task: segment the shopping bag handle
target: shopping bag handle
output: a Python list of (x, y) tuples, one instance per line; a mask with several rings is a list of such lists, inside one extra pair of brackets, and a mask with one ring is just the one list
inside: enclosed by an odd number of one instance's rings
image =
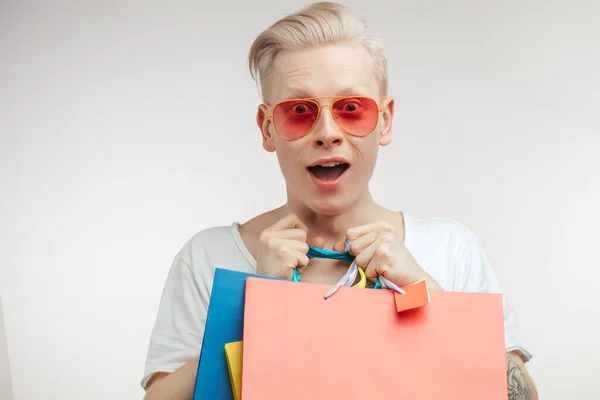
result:
[[(350, 264), (349, 271), (353, 268), (353, 264), (355, 257), (350, 254), (346, 252), (338, 252), (325, 249), (319, 248), (313, 246), (309, 246), (309, 250), (307, 254), (308, 258), (320, 258), (335, 259), (345, 261)], [(356, 278), (358, 272), (360, 274), (360, 278), (359, 282), (354, 287), (366, 288), (366, 276), (363, 269), (359, 267), (357, 273), (354, 273), (352, 270), (353, 277), (348, 286), (352, 285)], [(292, 280), (295, 282), (300, 282), (300, 275), (296, 269), (293, 269), (293, 275)]]
[[(360, 274), (360, 280), (356, 287), (366, 287), (366, 276), (363, 268), (357, 265), (355, 258), (350, 252), (350, 243), (346, 238), (344, 251), (340, 252), (319, 248), (309, 245), (309, 250), (307, 254), (308, 258), (320, 258), (335, 259), (345, 261), (350, 264), (347, 272), (333, 287), (324, 297), (326, 299), (330, 297), (341, 287), (350, 287), (355, 282), (357, 274)], [(389, 289), (393, 290), (401, 295), (405, 295), (405, 291), (383, 276), (379, 276), (374, 287), (376, 289)], [(300, 275), (296, 269), (294, 269), (292, 279), (295, 282), (300, 282)]]

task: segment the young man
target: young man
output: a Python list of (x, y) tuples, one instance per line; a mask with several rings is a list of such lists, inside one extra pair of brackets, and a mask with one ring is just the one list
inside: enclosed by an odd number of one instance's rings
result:
[[(264, 103), (259, 106), (257, 118), (265, 150), (276, 153), (287, 187), (287, 202), (280, 207), (260, 215), (243, 224), (207, 229), (194, 236), (177, 255), (169, 273), (150, 343), (143, 386), (147, 392), (146, 399), (191, 399), (215, 266), (225, 266), (247, 272), (290, 278), (295, 268), (302, 274), (302, 281), (335, 285), (349, 267), (344, 262), (307, 258), (308, 244), (342, 252), (346, 238), (351, 242), (351, 251), (370, 279), (383, 275), (399, 286), (426, 279), (431, 290), (500, 292), (500, 287), (476, 236), (456, 222), (444, 219), (416, 219), (407, 214), (383, 208), (369, 194), (369, 181), (375, 166), (379, 147), (391, 143), (394, 99), (388, 95), (386, 58), (381, 44), (369, 35), (363, 22), (348, 9), (335, 3), (317, 3), (279, 21), (261, 34), (251, 47), (249, 61), (252, 74), (259, 82)], [(504, 299), (509, 399), (537, 399), (536, 390), (523, 364), (531, 357), (522, 344), (514, 313)]]

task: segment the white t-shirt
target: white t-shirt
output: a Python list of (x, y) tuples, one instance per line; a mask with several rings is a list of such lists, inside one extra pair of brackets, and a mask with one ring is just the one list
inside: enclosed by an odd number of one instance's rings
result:
[[(186, 243), (173, 262), (163, 292), (156, 321), (151, 335), (144, 375), (141, 383), (144, 388), (152, 375), (157, 372), (171, 372), (200, 354), (215, 267), (251, 273), (256, 272), (256, 261), (246, 247), (239, 232), (238, 222), (228, 226), (214, 227), (199, 232)], [(468, 229), (453, 220), (440, 218), (418, 219), (404, 213), (405, 227), (405, 245), (422, 268), (430, 275), (447, 291), (501, 293), (501, 288), (489, 262), (475, 235)], [(503, 295), (505, 342), (507, 351), (517, 350), (526, 362), (532, 356), (526, 349), (513, 311), (507, 299)]]

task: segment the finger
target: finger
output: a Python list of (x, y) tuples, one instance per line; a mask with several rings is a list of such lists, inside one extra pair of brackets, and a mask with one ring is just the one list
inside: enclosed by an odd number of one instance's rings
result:
[(310, 261), (309, 257), (304, 253), (303, 252), (292, 249), (289, 252), (290, 256), (294, 258), (296, 261), (296, 267), (299, 273), (301, 274), (308, 265)]
[(366, 278), (372, 281), (376, 281), (381, 275), (385, 276), (385, 274), (389, 268), (387, 264), (379, 264), (377, 259), (373, 258), (365, 270)]
[(386, 276), (390, 267), (389, 263), (390, 259), (391, 250), (390, 234), (383, 234), (378, 237), (376, 241), (364, 251), (368, 252), (371, 256), (364, 274), (370, 279), (374, 281), (381, 275)]
[(296, 228), (308, 231), (307, 226), (298, 218), (296, 214), (291, 213), (287, 215), (266, 230), (270, 232), (286, 230), (287, 229), (294, 229)]
[(372, 261), (366, 266), (365, 271), (365, 275), (368, 280), (375, 282), (377, 279), (378, 275), (376, 271), (375, 263)]
[(321, 237), (315, 237), (308, 240), (308, 244), (314, 247), (320, 248), (324, 248), (325, 243), (325, 239)]
[(279, 231), (268, 232), (268, 236), (272, 238), (285, 239), (291, 239), (303, 241), (306, 241), (307, 236), (307, 232), (302, 229), (297, 228), (295, 229), (290, 229)]
[(372, 259), (379, 245), (378, 239), (376, 240), (361, 251), (356, 257), (356, 261), (359, 266), (366, 268), (370, 265)]
[(373, 231), (363, 236), (358, 238), (350, 244), (350, 253), (354, 255), (360, 255), (363, 251), (377, 240), (379, 236), (379, 231)]
[(342, 252), (344, 252), (345, 248), (345, 242), (343, 241), (339, 241), (341, 242), (336, 242), (333, 246), (333, 251)]
[(293, 274), (293, 270), (296, 269), (300, 276), (304, 271), (310, 261), (308, 257), (303, 253), (294, 249), (287, 248), (284, 253), (286, 253), (284, 262), (288, 269), (287, 270), (286, 278), (292, 279)]
[(269, 241), (268, 246), (269, 249), (277, 252), (278, 256), (283, 257), (287, 255), (289, 250), (294, 250), (299, 252), (305, 255), (308, 253), (309, 248), (307, 243), (303, 241), (290, 239), (285, 239), (274, 237)]
[(393, 231), (393, 227), (385, 221), (381, 221), (373, 223), (352, 228), (347, 231), (346, 234), (347, 239), (353, 242), (360, 237), (364, 236), (369, 233), (375, 231)]

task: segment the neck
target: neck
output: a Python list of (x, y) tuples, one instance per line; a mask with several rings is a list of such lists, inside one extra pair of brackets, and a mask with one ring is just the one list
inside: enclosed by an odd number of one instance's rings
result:
[(297, 215), (301, 221), (307, 225), (308, 229), (308, 238), (323, 238), (325, 242), (324, 248), (330, 248), (335, 243), (344, 240), (348, 229), (386, 219), (390, 212), (374, 202), (370, 194), (369, 192), (354, 203), (341, 210), (333, 212), (318, 212), (290, 197), (287, 203), (280, 210), (282, 215), (293, 213)]

